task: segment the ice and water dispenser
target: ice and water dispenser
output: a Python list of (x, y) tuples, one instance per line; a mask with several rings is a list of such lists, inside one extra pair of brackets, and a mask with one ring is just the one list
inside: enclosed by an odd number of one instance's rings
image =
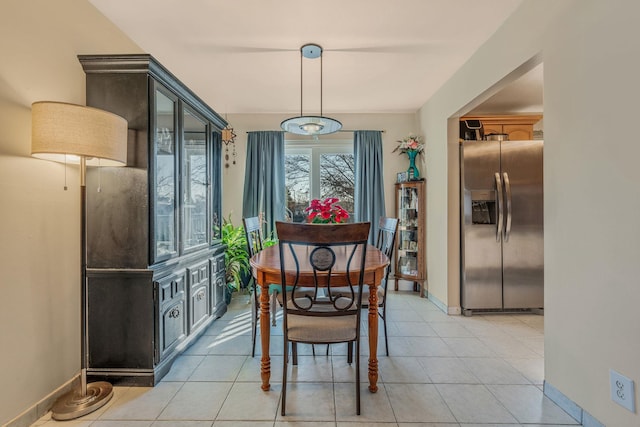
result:
[(471, 224), (496, 224), (497, 213), (496, 204), (496, 190), (470, 190), (471, 204)]

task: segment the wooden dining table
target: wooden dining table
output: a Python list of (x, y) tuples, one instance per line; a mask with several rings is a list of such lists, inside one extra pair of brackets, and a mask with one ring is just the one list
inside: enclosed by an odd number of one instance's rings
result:
[[(266, 391), (270, 389), (270, 377), (271, 373), (270, 364), (270, 311), (269, 284), (280, 284), (281, 280), (279, 246), (275, 245), (264, 249), (252, 257), (250, 262), (257, 284), (261, 287), (260, 300), (260, 332), (262, 353), (261, 362), (261, 375), (262, 383), (261, 388)], [(364, 282), (369, 288), (368, 315), (369, 356), (368, 365), (369, 390), (373, 393), (377, 392), (378, 368), (377, 350), (378, 340), (378, 294), (377, 290), (385, 276), (385, 270), (390, 261), (386, 255), (373, 245), (368, 245), (366, 253)], [(313, 285), (313, 271), (308, 262), (308, 257), (300, 256), (300, 267), (299, 285)], [(332, 272), (331, 279), (332, 286), (347, 285), (346, 263), (338, 262)]]

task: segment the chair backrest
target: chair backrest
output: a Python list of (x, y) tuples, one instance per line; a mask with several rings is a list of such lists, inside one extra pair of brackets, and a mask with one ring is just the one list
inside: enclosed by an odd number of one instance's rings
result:
[(381, 286), (386, 289), (387, 279), (388, 279), (391, 263), (395, 242), (398, 225), (398, 218), (381, 217), (379, 221), (379, 229), (377, 238), (376, 247), (384, 253), (389, 259), (390, 263), (386, 270), (385, 278)]
[(252, 257), (263, 249), (261, 226), (260, 222), (259, 217), (251, 217), (243, 218), (243, 222), (247, 244), (249, 256)]
[[(284, 306), (285, 322), (287, 314), (295, 314), (321, 316), (354, 315), (354, 309), (360, 308), (365, 266), (366, 252), (370, 223), (336, 224), (312, 224), (276, 222), (276, 228), (278, 236), (281, 273), (281, 282), (283, 286), (284, 300), (288, 302), (287, 291), (296, 297)], [(324, 288), (325, 294), (318, 293), (319, 288)], [(313, 285), (312, 292), (308, 287)]]

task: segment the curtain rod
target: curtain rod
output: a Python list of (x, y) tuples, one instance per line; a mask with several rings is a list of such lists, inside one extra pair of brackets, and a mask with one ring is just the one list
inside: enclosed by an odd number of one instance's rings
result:
[[(347, 130), (343, 129), (336, 132), (337, 133), (350, 132), (352, 133), (357, 131), (355, 130)], [(373, 131), (378, 131), (384, 133), (386, 133), (386, 130), (372, 130)], [(257, 131), (248, 131), (245, 133), (255, 132)], [(305, 136), (314, 136), (312, 135), (302, 135)], [(292, 133), (290, 132), (284, 131), (286, 132), (284, 133)], [(366, 130), (370, 130), (372, 129), (363, 129)]]

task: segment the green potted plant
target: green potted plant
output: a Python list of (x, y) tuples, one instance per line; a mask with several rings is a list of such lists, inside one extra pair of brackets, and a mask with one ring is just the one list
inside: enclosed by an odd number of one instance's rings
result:
[(230, 302), (232, 292), (239, 291), (243, 282), (243, 278), (247, 276), (249, 272), (249, 256), (247, 249), (246, 237), (243, 226), (234, 226), (231, 220), (231, 213), (228, 219), (224, 217), (221, 232), (222, 243), (226, 245), (225, 254), (225, 277), (227, 285), (227, 303)]

